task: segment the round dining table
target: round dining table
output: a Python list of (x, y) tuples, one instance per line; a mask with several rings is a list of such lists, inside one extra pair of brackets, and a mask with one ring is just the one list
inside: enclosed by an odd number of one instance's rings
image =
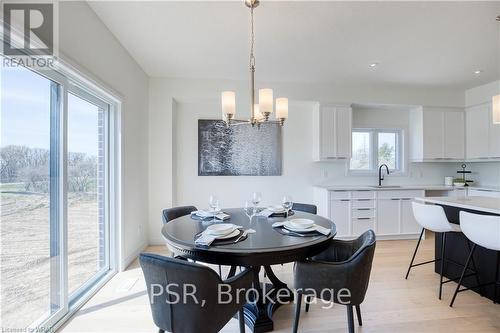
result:
[[(302, 218), (313, 220), (315, 224), (331, 229), (330, 235), (323, 235), (315, 233), (311, 236), (301, 236), (285, 234), (272, 227), (273, 222), (285, 221), (285, 217), (274, 217), (254, 216), (251, 220), (241, 208), (224, 209), (224, 212), (231, 216), (222, 223), (230, 223), (240, 226), (243, 230), (254, 229), (255, 233), (249, 233), (244, 240), (234, 243), (225, 242), (220, 245), (214, 244), (208, 247), (195, 245), (195, 236), (204, 231), (209, 225), (223, 222), (208, 220), (196, 219), (188, 215), (173, 220), (163, 225), (162, 234), (170, 251), (175, 255), (201, 262), (213, 264), (231, 266), (228, 278), (235, 275), (237, 267), (247, 267), (252, 269), (254, 274), (254, 287), (260, 294), (256, 301), (247, 303), (244, 308), (245, 322), (254, 332), (267, 332), (273, 330), (272, 314), (284, 301), (293, 302), (293, 294), (286, 284), (277, 278), (270, 265), (282, 264), (301, 260), (316, 255), (325, 249), (336, 234), (336, 225), (331, 221), (323, 217), (305, 212), (295, 211), (287, 219)], [(259, 282), (259, 272), (263, 268), (271, 284)], [(280, 302), (272, 301), (277, 295), (280, 297)], [(289, 295), (285, 299), (283, 295)]]

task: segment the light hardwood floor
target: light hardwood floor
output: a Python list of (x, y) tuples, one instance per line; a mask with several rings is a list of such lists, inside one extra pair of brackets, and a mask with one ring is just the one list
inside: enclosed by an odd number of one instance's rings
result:
[[(448, 305), (456, 283), (445, 284), (442, 302), (437, 297), (439, 276), (433, 272), (433, 265), (425, 265), (413, 269), (407, 281), (404, 277), (416, 241), (379, 241), (377, 245), (369, 288), (365, 301), (362, 305), (363, 326), (355, 328), (357, 332), (500, 332), (500, 305), (495, 305), (489, 300), (469, 291), (460, 293), (453, 309)], [(136, 260), (126, 271), (118, 274), (87, 303), (60, 331), (65, 332), (158, 332), (152, 321), (141, 269)], [(299, 332), (347, 332), (347, 325), (345, 307), (336, 305), (331, 309), (322, 309), (320, 303), (312, 305), (309, 313), (302, 312)], [(278, 309), (274, 316), (275, 332), (291, 332), (293, 317), (293, 305), (287, 305)], [(422, 244), (417, 260), (431, 260), (434, 254), (434, 240), (431, 234)], [(292, 281), (292, 265), (274, 266), (276, 274), (285, 282)], [(237, 320), (232, 320), (221, 332), (238, 332)], [(167, 255), (167, 249), (162, 246), (148, 247), (148, 251)]]

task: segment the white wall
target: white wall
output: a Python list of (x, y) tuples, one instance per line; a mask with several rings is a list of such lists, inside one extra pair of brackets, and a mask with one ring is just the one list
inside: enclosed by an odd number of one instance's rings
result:
[[(237, 91), (237, 117), (248, 116), (248, 81), (170, 79), (166, 78), (150, 78), (150, 153), (150, 175), (149, 238), (151, 243), (159, 244), (163, 242), (160, 234), (162, 209), (176, 205), (193, 204), (200, 207), (206, 207), (208, 198), (212, 192), (218, 195), (224, 207), (239, 206), (257, 190), (262, 192), (264, 204), (279, 201), (282, 195), (289, 194), (297, 201), (312, 201), (312, 186), (317, 183), (352, 184), (376, 183), (376, 177), (370, 176), (347, 177), (345, 162), (312, 163), (312, 111), (315, 100), (325, 104), (346, 103), (369, 103), (442, 106), (463, 106), (464, 100), (463, 91), (444, 90), (428, 88), (424, 89), (406, 87), (358, 86), (354, 87), (323, 85), (310, 85), (274, 83), (267, 85), (274, 88), (275, 96), (287, 96), (290, 100), (290, 116), (283, 131), (283, 175), (279, 177), (198, 177), (197, 172), (197, 118), (219, 118), (221, 114), (219, 100), (220, 92), (228, 89)], [(387, 184), (405, 183), (443, 183), (443, 177), (456, 169), (456, 164), (434, 164), (422, 163), (411, 165), (407, 177), (387, 177)], [(404, 112), (395, 116), (382, 115), (389, 125), (399, 125), (408, 127), (408, 114)], [(355, 114), (355, 123), (365, 116)], [(367, 113), (376, 120), (380, 115)]]
[(123, 243), (122, 264), (127, 263), (134, 259), (137, 252), (143, 249), (147, 243), (148, 211), (148, 98), (148, 78), (139, 66), (98, 18), (85, 2), (77, 2), (65, 1), (59, 3), (60, 47), (61, 55), (71, 63), (100, 81), (123, 96), (122, 113), (122, 135), (121, 139), (122, 149), (122, 199)]

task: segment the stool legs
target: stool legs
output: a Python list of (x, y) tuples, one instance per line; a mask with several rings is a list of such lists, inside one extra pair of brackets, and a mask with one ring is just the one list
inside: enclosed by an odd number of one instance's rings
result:
[(459, 291), (460, 287), (462, 283), (467, 270), (472, 257), (474, 252), (476, 248), (476, 244), (473, 244), (470, 252), (462, 272), (461, 276), (459, 280), (453, 296), (450, 305), (450, 307), (453, 307), (454, 302)]
[(409, 279), (408, 278), (410, 271), (413, 266), (414, 260), (416, 256), (416, 254), (418, 250), (421, 240), (425, 230), (423, 227), (415, 249), (409, 266), (406, 274), (405, 279)]
[(295, 316), (293, 326), (293, 333), (297, 333), (298, 329), (300, 314), (301, 305), (302, 301), (302, 293), (300, 292), (297, 293), (297, 298), (295, 308)]
[(440, 275), (440, 280), (439, 295), (439, 299), (440, 301), (442, 297), (443, 277), (444, 267), (445, 259), (446, 239), (446, 233), (443, 232), (442, 235), (442, 245), (441, 256)]

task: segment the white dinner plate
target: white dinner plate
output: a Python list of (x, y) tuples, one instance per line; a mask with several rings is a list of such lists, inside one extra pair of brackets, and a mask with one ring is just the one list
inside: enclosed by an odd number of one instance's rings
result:
[(269, 206), (267, 209), (272, 212), (275, 213), (284, 213), (285, 211), (285, 209), (281, 206), (277, 205), (275, 206)]
[(205, 231), (206, 232), (211, 235), (216, 236), (225, 236), (233, 232), (236, 228), (237, 227), (233, 224), (225, 223), (221, 223), (217, 224), (213, 224), (207, 227)]
[(285, 228), (291, 231), (298, 232), (304, 232), (304, 233), (308, 232), (312, 232), (316, 230), (314, 226), (314, 225), (308, 228), (298, 228), (294, 226), (289, 222), (291, 221), (285, 221), (283, 225)]
[(314, 226), (314, 221), (310, 219), (300, 218), (296, 218), (298, 219), (293, 219), (289, 221), (291, 226), (292, 226), (295, 228), (302, 228), (300, 229), (306, 228), (310, 228)]

